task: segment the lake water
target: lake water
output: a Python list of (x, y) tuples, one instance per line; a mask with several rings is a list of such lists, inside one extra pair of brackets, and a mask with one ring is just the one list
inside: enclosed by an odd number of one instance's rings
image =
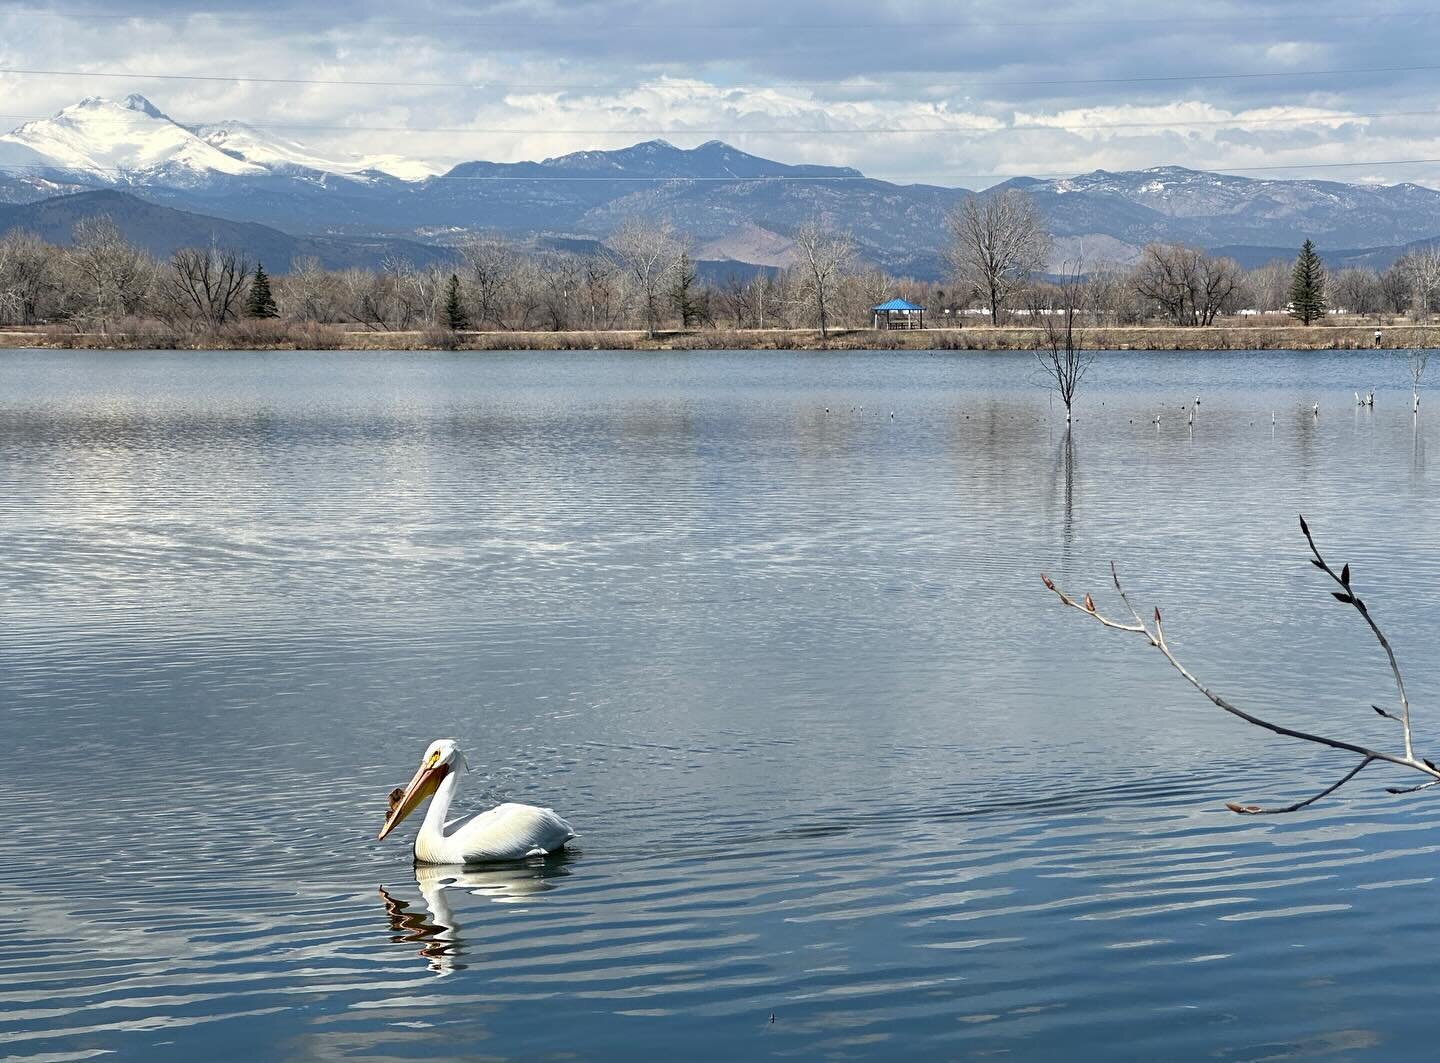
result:
[[(1070, 443), (1025, 354), (234, 354), (5, 352), (0, 374), (0, 1054), (25, 1059), (641, 1058), (1434, 1059), (1433, 958), (1440, 949), (1440, 798), (1383, 793), (1406, 776), (1375, 769), (1329, 800), (1289, 817), (1239, 818), (1223, 802), (1296, 800), (1338, 777), (1352, 761), (1223, 717), (1132, 636), (1104, 631), (1045, 594), (1039, 572), (1100, 595), (1113, 558), (1144, 605), (1159, 604), (1181, 659), (1240, 703), (1298, 725), (1398, 748), (1396, 728), (1368, 708), (1395, 698), (1381, 652), (1307, 562), (1295, 515), (1302, 510), (1334, 561), (1346, 561), (1408, 671), (1420, 751), (1440, 753), (1440, 573), (1439, 408), (1412, 419), (1405, 361), (1385, 352), (1103, 355), (1091, 371)], [(378, 844), (387, 790), (407, 780), (431, 738), (458, 738), (471, 764), (463, 804), (515, 799), (554, 805), (583, 835), (570, 856), (519, 868), (416, 873), (409, 824)], [(1375, 409), (1357, 409), (1351, 393), (1375, 387)], [(1201, 396), (1193, 430), (1179, 407)]]

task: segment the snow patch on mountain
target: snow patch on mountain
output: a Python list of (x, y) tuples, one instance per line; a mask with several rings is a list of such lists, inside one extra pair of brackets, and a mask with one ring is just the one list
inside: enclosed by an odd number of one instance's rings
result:
[(229, 121), (213, 125), (196, 127), (194, 131), (210, 145), (232, 157), (278, 172), (299, 169), (349, 175), (381, 173), (406, 181), (418, 181), (442, 173), (444, 168), (420, 161), (389, 154), (369, 155), (322, 155), (298, 142), (266, 132), (243, 122)]

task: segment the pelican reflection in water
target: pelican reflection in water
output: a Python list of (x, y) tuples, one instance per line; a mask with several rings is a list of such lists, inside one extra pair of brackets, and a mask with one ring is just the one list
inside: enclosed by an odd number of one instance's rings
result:
[(449, 891), (456, 890), (500, 904), (519, 904), (558, 887), (558, 880), (570, 873), (565, 867), (569, 855), (562, 854), (548, 858), (536, 858), (526, 863), (484, 868), (471, 866), (416, 863), (414, 871), (423, 907), (399, 898), (383, 887), (379, 889), (392, 933), (392, 942), (419, 944), (418, 954), (427, 959), (430, 970), (443, 974), (466, 966), (459, 960), (465, 950), (460, 926), (450, 902)]
[(430, 743), (412, 779), (398, 795), (392, 793), (388, 814), (377, 838), (383, 840), (427, 798), (432, 799), (414, 843), (415, 859), (421, 863), (466, 865), (518, 860), (560, 852), (576, 835), (568, 823), (551, 809), (507, 802), (482, 813), (447, 821), (446, 817), (458, 789), (461, 772), (468, 767), (454, 739), (441, 739)]

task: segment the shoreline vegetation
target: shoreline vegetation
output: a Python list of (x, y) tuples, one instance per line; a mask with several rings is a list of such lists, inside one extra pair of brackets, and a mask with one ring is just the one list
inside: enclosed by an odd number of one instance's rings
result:
[[(89, 332), (61, 326), (0, 328), (0, 349), (174, 350), (203, 351), (274, 350), (402, 351), (747, 350), (1034, 350), (1044, 345), (1044, 327), (1018, 326), (941, 327), (899, 331), (831, 328), (823, 341), (817, 329), (733, 329), (713, 328), (660, 330), (652, 337), (644, 330), (486, 331), (437, 329), (394, 331), (349, 329), (336, 325), (265, 320), (242, 321), (216, 328), (200, 329), (173, 328), (149, 321), (132, 330)], [(1419, 349), (1440, 346), (1440, 331), (1424, 324), (1338, 324), (1331, 319), (1322, 324), (1253, 324), (1097, 326), (1076, 330), (1077, 345), (1089, 350), (1180, 351), (1270, 350)]]
[(793, 263), (757, 273), (704, 277), (691, 255), (692, 240), (665, 220), (627, 219), (602, 248), (588, 253), (521, 248), (499, 234), (468, 234), (456, 245), (454, 269), (388, 258), (379, 269), (327, 270), (315, 258), (298, 258), (274, 276), (233, 247), (181, 247), (163, 261), (130, 242), (113, 220), (103, 214), (77, 221), (63, 247), (22, 231), (0, 235), (0, 347), (210, 350), (1040, 350), (1057, 342), (1056, 322), (1063, 319), (1066, 350), (1412, 350), (1434, 345), (1427, 325), (1440, 308), (1440, 250), (1410, 252), (1384, 273), (1348, 268), (1327, 279), (1321, 259), (1307, 240), (1293, 266), (1277, 260), (1251, 271), (1199, 248), (1151, 243), (1130, 266), (1069, 264), (1051, 276), (1053, 243), (1034, 204), (1013, 188), (982, 202), (970, 200), (950, 215), (949, 287), (889, 275), (860, 261), (852, 235), (814, 220), (795, 230)]

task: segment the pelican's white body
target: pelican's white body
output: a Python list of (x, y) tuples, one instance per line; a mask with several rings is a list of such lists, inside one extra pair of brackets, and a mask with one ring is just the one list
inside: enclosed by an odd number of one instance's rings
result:
[(576, 835), (569, 824), (551, 809), (522, 804), (506, 803), (473, 816), (446, 821), (452, 800), (458, 788), (459, 772), (451, 771), (443, 780), (433, 797), (415, 841), (416, 861), (432, 864), (470, 864), (523, 859), (527, 857), (547, 855), (561, 850)]

